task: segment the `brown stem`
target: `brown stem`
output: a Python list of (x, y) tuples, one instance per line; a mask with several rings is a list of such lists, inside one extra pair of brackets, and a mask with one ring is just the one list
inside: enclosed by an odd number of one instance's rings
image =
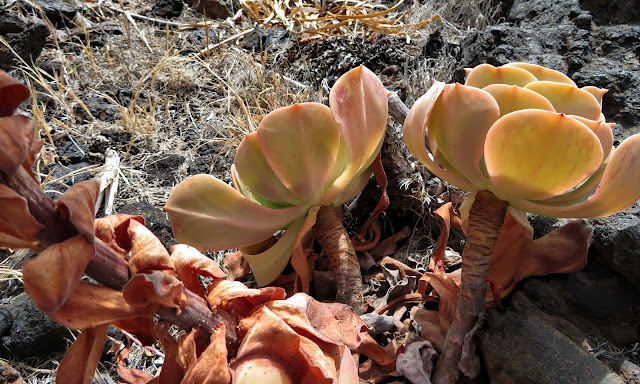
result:
[[(61, 218), (53, 201), (41, 189), (39, 185), (24, 168), (20, 167), (15, 173), (9, 176), (0, 172), (0, 183), (7, 185), (27, 200), (30, 212), (44, 227), (38, 235), (41, 249), (63, 241), (75, 235), (77, 231), (72, 224)], [(223, 310), (212, 311), (204, 300), (192, 292), (188, 291), (185, 306), (179, 315), (174, 309), (163, 308), (156, 313), (162, 318), (172, 322), (182, 329), (188, 329), (197, 326), (211, 332), (224, 322), (226, 323), (226, 331), (227, 346), (230, 351), (236, 350), (238, 344), (235, 318)], [(84, 273), (101, 284), (120, 291), (130, 279), (128, 264), (115, 251), (99, 239), (94, 238), (95, 253)]]
[(477, 322), (478, 314), (485, 309), (487, 283), (485, 279), (489, 266), (491, 255), (501, 229), (507, 209), (508, 203), (499, 199), (492, 193), (488, 191), (480, 191), (476, 195), (469, 214), (467, 237), (462, 259), (461, 291), (455, 316), (446, 337), (433, 379), (434, 384), (452, 384), (456, 383), (460, 373), (458, 366), (461, 358), (462, 348), (465, 337)]
[(323, 206), (318, 211), (316, 224), (313, 229), (316, 237), (323, 251), (329, 259), (330, 265), (336, 275), (336, 279), (338, 291), (338, 301), (350, 305), (358, 315), (362, 314), (364, 305), (362, 291), (362, 278), (359, 263), (350, 239), (342, 223), (342, 219), (334, 206)]

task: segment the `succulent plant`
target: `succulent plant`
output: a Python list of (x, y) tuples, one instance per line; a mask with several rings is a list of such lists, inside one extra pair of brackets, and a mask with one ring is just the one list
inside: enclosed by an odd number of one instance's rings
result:
[[(223, 250), (236, 247), (241, 248), (259, 285), (265, 285), (273, 281), (282, 271), (289, 261), (295, 242), (301, 240), (299, 234), (312, 207), (337, 207), (359, 194), (371, 176), (370, 166), (380, 151), (387, 121), (387, 104), (386, 91), (377, 77), (366, 68), (361, 66), (343, 75), (332, 88), (329, 98), (329, 107), (316, 103), (297, 104), (272, 111), (261, 122), (256, 132), (247, 135), (238, 147), (232, 172), (235, 189), (210, 175), (196, 175), (185, 180), (174, 189), (165, 207), (178, 242), (189, 244), (201, 250)], [(255, 254), (248, 247), (269, 238), (280, 229), (286, 230), (275, 244), (265, 251)]]
[(601, 110), (602, 98), (606, 91), (595, 87), (578, 88), (573, 81), (560, 72), (533, 64), (517, 62), (498, 67), (483, 64), (467, 71), (465, 85), (436, 82), (411, 108), (404, 123), (404, 139), (409, 150), (435, 175), (461, 189), (473, 192), (460, 209), (467, 226), (467, 240), (463, 256), (461, 293), (456, 316), (447, 336), (434, 378), (435, 383), (452, 383), (457, 380), (463, 342), (485, 304), (486, 276), (490, 258), (508, 208), (524, 221), (527, 216), (517, 214), (518, 210), (556, 217), (600, 217), (613, 214), (628, 207), (640, 197), (640, 135), (631, 136), (614, 150), (611, 124), (606, 122)]

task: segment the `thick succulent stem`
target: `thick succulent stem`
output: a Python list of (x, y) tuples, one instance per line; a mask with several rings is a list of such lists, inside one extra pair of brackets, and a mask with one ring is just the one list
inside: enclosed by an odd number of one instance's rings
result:
[(461, 293), (454, 319), (446, 337), (433, 379), (434, 384), (455, 384), (460, 374), (459, 366), (465, 337), (477, 322), (479, 313), (485, 309), (487, 284), (486, 277), (492, 252), (504, 221), (508, 203), (497, 198), (493, 193), (486, 191), (481, 191), (476, 194), (474, 202), (470, 210), (466, 242), (462, 259)]
[(319, 209), (317, 216), (317, 220), (313, 230), (316, 237), (323, 251), (329, 259), (331, 267), (336, 275), (336, 279), (338, 291), (337, 301), (350, 305), (359, 316), (363, 313), (362, 277), (358, 260), (351, 241), (342, 223), (341, 217), (334, 206), (324, 206)]

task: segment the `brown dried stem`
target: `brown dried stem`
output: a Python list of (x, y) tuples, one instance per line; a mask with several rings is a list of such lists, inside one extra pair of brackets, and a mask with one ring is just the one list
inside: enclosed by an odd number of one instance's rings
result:
[[(27, 200), (30, 212), (44, 227), (38, 236), (40, 250), (52, 245), (63, 241), (76, 235), (77, 231), (72, 224), (62, 218), (54, 203), (41, 189), (39, 185), (22, 166), (10, 176), (0, 172), (0, 183), (7, 185)], [(163, 308), (156, 312), (158, 316), (175, 324), (182, 329), (188, 329), (199, 326), (210, 333), (222, 323), (226, 323), (226, 335), (227, 345), (230, 350), (235, 350), (237, 345), (236, 321), (231, 315), (224, 311), (219, 309), (212, 311), (204, 300), (192, 292), (187, 291), (187, 299), (180, 313), (170, 308)], [(95, 254), (85, 271), (86, 275), (95, 280), (99, 283), (114, 289), (121, 290), (130, 278), (128, 264), (115, 251), (99, 239), (94, 238)]]
[(336, 275), (336, 279), (338, 291), (337, 301), (350, 305), (358, 315), (362, 315), (364, 306), (363, 297), (362, 278), (359, 263), (351, 241), (342, 223), (341, 217), (334, 206), (323, 206), (318, 211), (316, 224), (313, 229), (315, 235), (323, 251), (329, 259), (330, 265)]
[(508, 206), (507, 202), (499, 199), (492, 193), (488, 191), (479, 191), (470, 210), (466, 242), (463, 255), (460, 297), (454, 318), (446, 337), (433, 379), (434, 384), (455, 384), (460, 374), (459, 365), (465, 338), (477, 322), (479, 313), (485, 309), (487, 284), (486, 278), (492, 252), (503, 224)]

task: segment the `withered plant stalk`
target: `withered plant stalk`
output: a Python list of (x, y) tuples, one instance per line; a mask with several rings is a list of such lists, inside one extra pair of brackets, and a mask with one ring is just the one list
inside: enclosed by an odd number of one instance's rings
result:
[(363, 297), (362, 278), (359, 263), (352, 243), (342, 223), (341, 215), (339, 214), (334, 206), (323, 206), (318, 211), (316, 224), (313, 229), (315, 235), (322, 249), (329, 259), (330, 265), (336, 276), (338, 294), (337, 301), (350, 305), (358, 315), (362, 315), (364, 306)]
[(455, 384), (459, 376), (458, 364), (461, 359), (463, 345), (465, 341), (465, 337), (477, 322), (479, 313), (486, 308), (487, 273), (492, 252), (503, 224), (507, 209), (508, 203), (499, 199), (492, 193), (488, 191), (481, 191), (477, 193), (470, 210), (466, 242), (462, 257), (462, 267), (461, 290), (456, 313), (443, 345), (443, 349), (436, 368), (433, 382), (437, 384)]

